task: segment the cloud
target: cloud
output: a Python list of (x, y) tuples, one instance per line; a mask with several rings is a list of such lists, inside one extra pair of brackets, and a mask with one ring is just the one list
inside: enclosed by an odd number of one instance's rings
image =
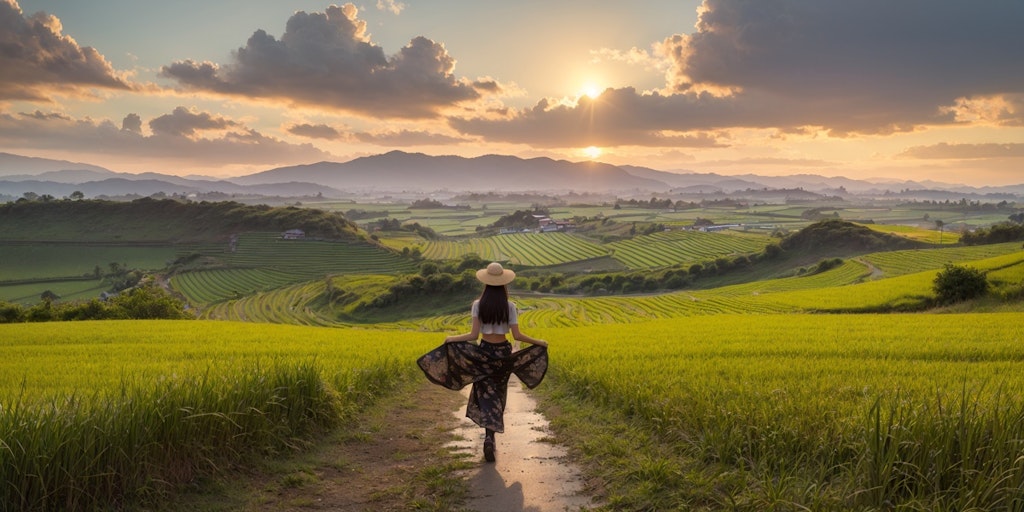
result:
[(393, 14), (398, 15), (404, 10), (406, 6), (404, 3), (393, 0), (377, 0), (376, 6), (378, 10), (389, 12)]
[(58, 18), (41, 12), (25, 17), (15, 0), (0, 0), (0, 89), (0, 100), (52, 101), (52, 96), (94, 96), (93, 89), (131, 90), (132, 86), (115, 72), (103, 55), (93, 48), (80, 46), (73, 38), (62, 34), (62, 24)]
[(307, 123), (301, 123), (292, 125), (286, 128), (286, 131), (295, 135), (310, 138), (330, 140), (335, 140), (343, 138), (342, 132), (331, 126), (323, 124), (312, 125)]
[(898, 157), (920, 159), (980, 159), (1003, 158), (1024, 158), (1024, 143), (993, 143), (971, 144), (958, 144), (941, 143), (933, 145), (912, 147), (899, 154)]
[[(603, 147), (623, 146), (680, 147), (722, 147), (717, 137), (701, 132), (704, 128), (729, 127), (734, 116), (726, 106), (711, 100), (698, 107), (691, 105), (693, 98), (681, 95), (640, 94), (634, 88), (609, 89), (596, 98), (581, 97), (575, 106), (544, 99), (531, 108), (513, 112), (506, 118), (449, 119), (449, 124), (462, 133), (481, 136), (491, 141), (529, 144), (549, 148), (598, 146)], [(676, 113), (690, 110), (690, 116), (681, 118)]]
[(122, 130), (141, 134), (142, 128), (142, 122), (141, 117), (137, 114), (131, 113), (124, 118), (122, 122)]
[[(448, 120), (458, 131), (492, 140), (552, 147), (588, 146), (688, 146), (715, 145), (709, 133), (741, 128), (772, 129), (784, 133), (825, 132), (837, 137), (905, 132), (929, 126), (972, 124), (1024, 126), (1024, 32), (1019, 26), (1024, 16), (1024, 2), (1009, 0), (974, 2), (959, 0), (759, 0), (703, 0), (695, 33), (668, 36), (657, 47), (658, 54), (669, 62), (665, 89), (639, 93), (633, 88), (609, 89), (592, 102), (583, 97), (574, 105), (546, 98), (531, 108), (509, 111), (506, 116)], [(648, 59), (656, 55), (634, 48), (625, 52), (603, 49), (595, 57), (652, 66)]]
[[(71, 152), (80, 155), (105, 155), (167, 167), (185, 168), (236, 165), (285, 165), (324, 160), (332, 156), (308, 144), (292, 144), (245, 127), (240, 123), (216, 116), (179, 107), (173, 113), (153, 119), (148, 123), (153, 133), (147, 136), (141, 132), (142, 119), (136, 114), (127, 114), (120, 128), (109, 120), (77, 119), (61, 114), (48, 114), (37, 112), (16, 114), (0, 113), (0, 147), (15, 147), (21, 150), (55, 150)], [(217, 130), (204, 137), (203, 131)]]
[[(678, 91), (709, 88), (737, 91), (738, 96), (756, 92), (766, 99), (775, 97), (802, 109), (804, 122), (845, 131), (883, 131), (891, 127), (949, 123), (953, 120), (939, 111), (963, 98), (1024, 92), (1024, 36), (1019, 24), (1024, 17), (1024, 3), (1012, 0), (973, 2), (961, 0), (769, 0), (754, 2), (742, 0), (704, 0), (695, 33), (666, 39), (664, 49), (674, 62), (672, 86)], [(829, 115), (814, 115), (821, 108)]]
[(186, 136), (193, 136), (197, 131), (208, 130), (221, 130), (237, 126), (236, 122), (204, 112), (198, 112), (182, 107), (176, 107), (172, 113), (160, 116), (150, 121), (149, 126), (155, 135)]
[(324, 13), (297, 12), (288, 21), (280, 40), (259, 29), (234, 54), (233, 62), (223, 65), (207, 62), (179, 61), (162, 68), (161, 75), (177, 80), (185, 88), (233, 96), (285, 100), (294, 104), (326, 108), (383, 118), (431, 118), (452, 107), (481, 98), (493, 85), (485, 82), (474, 84), (454, 76), (455, 59), (449, 55), (443, 45), (423, 37), (414, 38), (394, 56), (387, 57), (381, 47), (374, 44), (366, 30), (366, 22), (358, 18), (358, 9), (352, 4), (328, 7)]
[(669, 64), (663, 57), (643, 49), (633, 47), (625, 51), (615, 49), (605, 48), (591, 51), (592, 58), (592, 62), (597, 63), (606, 61), (623, 63), (633, 66), (640, 66), (648, 70), (661, 71), (665, 71)]

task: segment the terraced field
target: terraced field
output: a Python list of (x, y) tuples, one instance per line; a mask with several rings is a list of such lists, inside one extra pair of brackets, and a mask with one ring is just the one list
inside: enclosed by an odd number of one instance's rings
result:
[(705, 261), (725, 256), (754, 253), (763, 249), (770, 241), (770, 237), (760, 234), (751, 234), (736, 232), (717, 232), (713, 233), (683, 230), (674, 230), (636, 237), (632, 239), (613, 243), (607, 245), (614, 259), (633, 269), (650, 268)]
[(517, 265), (538, 267), (556, 265), (606, 256), (609, 252), (599, 245), (587, 241), (567, 233), (553, 232), (551, 233), (524, 233), (510, 234), (456, 241), (429, 241), (422, 253), (425, 258), (441, 260), (456, 259), (468, 254), (474, 253), (485, 259), (510, 262)]
[(903, 225), (867, 224), (862, 224), (866, 227), (875, 231), (897, 235), (906, 238), (933, 244), (956, 244), (960, 238), (960, 234), (956, 232), (941, 232), (936, 229), (927, 229)]
[(413, 271), (416, 266), (414, 262), (395, 253), (369, 244), (307, 240), (282, 240), (276, 233), (240, 235), (234, 251), (215, 254), (227, 268), (192, 271), (175, 275), (170, 284), (194, 303), (207, 304), (323, 277), (334, 274), (389, 274)]
[(1021, 245), (1018, 241), (1009, 243), (963, 247), (956, 247), (894, 251), (869, 254), (861, 258), (878, 268), (888, 277), (892, 277), (920, 271), (927, 269), (936, 269), (941, 268), (948, 263), (954, 264), (966, 261), (984, 259), (1005, 254), (1010, 254), (1021, 250)]

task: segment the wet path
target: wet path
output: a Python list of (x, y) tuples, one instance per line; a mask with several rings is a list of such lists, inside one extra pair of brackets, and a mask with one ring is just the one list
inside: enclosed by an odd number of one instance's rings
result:
[[(585, 510), (593, 504), (589, 498), (581, 495), (583, 485), (579, 470), (568, 463), (565, 450), (549, 441), (548, 421), (536, 411), (536, 402), (513, 375), (509, 384), (508, 401), (505, 417), (505, 433), (496, 435), (496, 463), (487, 463), (482, 458), (483, 430), (465, 417), (465, 404), (452, 413), (461, 421), (453, 433), (461, 440), (451, 443), (457, 448), (471, 454), (477, 463), (466, 475), (470, 488), (470, 495), (466, 505), (469, 509), (492, 512), (553, 512)], [(468, 398), (470, 387), (462, 389), (463, 396)]]

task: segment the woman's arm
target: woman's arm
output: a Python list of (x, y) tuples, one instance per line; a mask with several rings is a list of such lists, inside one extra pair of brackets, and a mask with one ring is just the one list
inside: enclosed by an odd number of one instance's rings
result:
[(510, 325), (510, 331), (512, 334), (514, 339), (518, 341), (524, 341), (535, 345), (548, 346), (547, 342), (543, 340), (533, 338), (521, 332), (517, 323)]
[(473, 317), (471, 332), (459, 335), (449, 336), (445, 338), (445, 343), (455, 342), (470, 341), (476, 340), (479, 335), (481, 324), (479, 317)]

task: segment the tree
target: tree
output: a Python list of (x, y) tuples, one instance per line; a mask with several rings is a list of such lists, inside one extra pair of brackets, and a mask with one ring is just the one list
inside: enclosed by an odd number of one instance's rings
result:
[(939, 243), (940, 245), (942, 244), (942, 240), (943, 228), (945, 224), (946, 223), (942, 220), (935, 220), (935, 224), (940, 233)]
[(47, 301), (51, 302), (54, 301), (59, 300), (59, 296), (51, 290), (47, 289), (41, 293), (40, 298), (43, 301)]
[(950, 304), (967, 300), (984, 295), (988, 289), (987, 278), (983, 272), (974, 268), (955, 265), (947, 263), (944, 269), (937, 274), (933, 284), (933, 289), (937, 296), (937, 303), (942, 304)]
[(80, 191), (76, 190), (77, 191), (72, 192), (69, 197), (70, 199), (78, 201), (84, 199), (84, 193)]

